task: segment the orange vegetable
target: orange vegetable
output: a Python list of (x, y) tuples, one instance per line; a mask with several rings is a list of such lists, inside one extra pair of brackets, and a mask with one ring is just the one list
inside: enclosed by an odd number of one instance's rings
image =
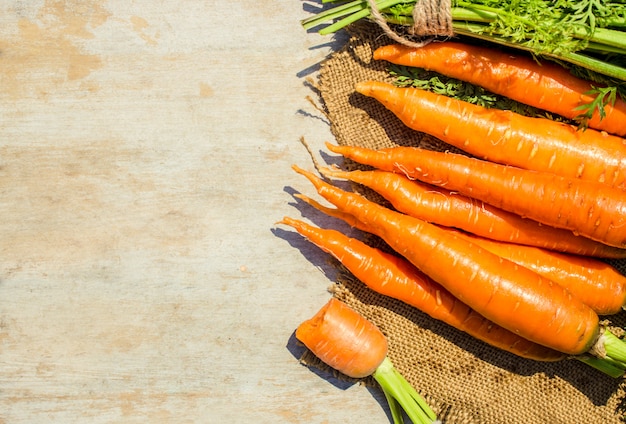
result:
[(539, 171), (549, 172), (568, 177), (592, 181), (626, 189), (626, 139), (593, 130), (579, 131), (573, 126), (543, 118), (526, 117), (513, 112), (486, 108), (416, 88), (400, 88), (384, 82), (369, 81), (357, 83), (356, 91), (379, 101), (409, 127), (431, 135), (474, 156), (494, 162)]
[(293, 167), (313, 183), (319, 194), (344, 212), (352, 215), (367, 226), (397, 252), (403, 256), (424, 273), (447, 289), (457, 298), (481, 315), (499, 325), (531, 341), (570, 355), (578, 355), (590, 351), (600, 334), (599, 317), (590, 308), (562, 287), (532, 271), (487, 251), (463, 238), (420, 220), (391, 210), (367, 200), (361, 196), (341, 190), (298, 168)]
[[(566, 358), (564, 354), (529, 341), (489, 321), (458, 300), (451, 293), (424, 274), (403, 258), (383, 252), (356, 239), (350, 238), (336, 230), (316, 228), (301, 221), (286, 217), (280, 223), (290, 225), (314, 244), (337, 259), (357, 278), (372, 290), (380, 294), (399, 300), (451, 326), (491, 345), (522, 357), (540, 361), (556, 361)], [(367, 375), (370, 369), (360, 372)]]
[(350, 377), (357, 378), (362, 378), (372, 375), (385, 359), (388, 352), (388, 346), (386, 338), (374, 325), (339, 300), (331, 299), (328, 304), (317, 313), (313, 318), (302, 323), (296, 331), (296, 337), (302, 342), (319, 358), (328, 365)]
[(443, 188), (414, 181), (401, 174), (379, 170), (346, 172), (338, 169), (323, 168), (319, 171), (328, 177), (346, 179), (363, 185), (370, 188), (385, 198), (397, 210), (423, 220), (445, 226), (457, 228), (487, 238), (514, 243), (522, 244), (581, 255), (609, 258), (626, 258), (626, 250), (613, 247), (575, 235), (570, 231), (546, 226), (460, 194)]
[[(540, 248), (492, 240), (441, 226), (444, 231), (451, 231), (468, 240), (501, 257), (531, 270), (564, 287), (573, 295), (581, 300), (599, 315), (609, 315), (617, 313), (626, 307), (626, 277), (605, 262), (588, 257), (560, 253)], [(303, 195), (295, 195), (329, 216), (341, 219), (356, 228), (371, 233), (375, 231), (352, 216), (337, 209), (328, 208)], [(351, 266), (344, 263), (345, 258), (337, 258), (358, 278), (375, 291), (401, 300), (427, 313), (422, 304), (412, 304), (410, 300), (399, 299), (398, 293), (390, 292), (393, 288), (384, 289), (371, 286), (366, 280), (374, 277), (367, 274), (361, 275), (361, 270), (353, 270)], [(290, 224), (319, 247), (322, 239), (320, 235), (312, 234), (313, 230), (299, 228), (304, 224)], [(339, 243), (333, 239), (340, 236), (325, 235), (332, 241), (326, 240), (326, 249), (336, 248)], [(446, 320), (447, 317), (430, 316), (443, 321), (480, 339), (480, 336), (471, 333)], [(362, 243), (357, 240), (350, 239), (349, 245)]]
[[(566, 69), (556, 64), (544, 61), (540, 63), (528, 56), (517, 56), (503, 50), (448, 41), (449, 42), (431, 43), (417, 49), (399, 45), (389, 45), (378, 48), (374, 53), (374, 59), (387, 61), (396, 64), (426, 69), (480, 86), (490, 91), (529, 105), (552, 112), (571, 119), (576, 118), (581, 112), (578, 108), (589, 103), (594, 99), (587, 93), (594, 88), (591, 82), (575, 77)], [(609, 104), (604, 107), (606, 115), (602, 120), (597, 110), (588, 123), (589, 127), (623, 136), (626, 135), (626, 102), (617, 97), (614, 105)]]
[(564, 254), (539, 248), (495, 241), (464, 233), (458, 233), (474, 243), (497, 255), (530, 269), (564, 287), (590, 307), (599, 315), (609, 315), (618, 313), (623, 309), (626, 302), (626, 277), (605, 262), (588, 257)]
[(375, 325), (341, 301), (331, 298), (312, 318), (303, 322), (296, 330), (296, 337), (323, 362), (350, 377), (361, 378), (372, 375), (381, 386), (389, 403), (395, 423), (403, 423), (400, 407), (403, 408), (413, 423), (432, 423), (436, 418), (435, 414), (421, 397), (399, 373), (387, 356), (388, 346), (386, 338)]
[(328, 144), (330, 150), (362, 164), (370, 165), (382, 170), (401, 172), (408, 177), (452, 190), (511, 212), (557, 228), (563, 228), (585, 237), (619, 248), (626, 247), (626, 192), (600, 184), (555, 175), (548, 173), (530, 171), (471, 158), (459, 154), (436, 152), (418, 148), (402, 147), (377, 150), (347, 146), (335, 146)]

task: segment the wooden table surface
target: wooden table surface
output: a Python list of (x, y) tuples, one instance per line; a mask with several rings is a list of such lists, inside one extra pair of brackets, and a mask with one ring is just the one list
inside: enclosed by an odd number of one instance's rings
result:
[(324, 254), (275, 222), (285, 215), (302, 216), (292, 197), (294, 191), (311, 193), (305, 181), (290, 170), (293, 162), (310, 168), (309, 156), (298, 140), (303, 135), (315, 146), (330, 138), (329, 128), (305, 97), (313, 94), (304, 79), (314, 77), (320, 63), (342, 40), (304, 32), (299, 23), (316, 5), (301, 1), (146, 1), (6, 1), (0, 4), (0, 423), (302, 423), (389, 422), (379, 393), (358, 385), (344, 384), (297, 362), (301, 349), (293, 340), (293, 330), (326, 302), (333, 274)]

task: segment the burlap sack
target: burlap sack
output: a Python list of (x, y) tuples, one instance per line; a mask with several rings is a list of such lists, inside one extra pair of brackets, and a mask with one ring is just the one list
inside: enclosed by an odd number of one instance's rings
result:
[[(486, 345), (401, 303), (372, 292), (348, 273), (343, 273), (333, 290), (334, 296), (347, 303), (373, 322), (388, 336), (390, 345), (389, 356), (399, 370), (429, 402), (444, 423), (509, 424), (530, 424), (623, 423), (626, 409), (625, 386), (623, 379), (613, 379), (575, 360), (547, 363), (526, 360)], [(387, 80), (386, 64), (372, 61), (372, 51), (378, 46), (389, 42), (373, 24), (359, 24), (350, 29), (350, 38), (346, 45), (323, 63), (319, 75), (320, 97), (331, 123), (331, 128), (337, 143), (379, 148), (400, 145), (418, 145), (436, 149), (451, 149), (438, 141), (408, 129), (395, 117), (374, 100), (354, 93), (355, 82), (370, 79)], [(624, 327), (626, 317), (622, 313), (611, 317), (611, 325)]]

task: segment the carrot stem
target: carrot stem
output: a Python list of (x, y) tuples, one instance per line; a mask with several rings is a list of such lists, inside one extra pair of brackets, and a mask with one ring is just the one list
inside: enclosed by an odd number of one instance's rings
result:
[(604, 328), (594, 346), (589, 353), (593, 356), (583, 355), (573, 357), (613, 377), (622, 377), (626, 371), (626, 343), (606, 328)]
[[(577, 52), (564, 52), (557, 54), (544, 52), (540, 55), (551, 58), (564, 61), (582, 68), (588, 69), (611, 78), (615, 78), (624, 81), (626, 80), (626, 69), (621, 66)], [(478, 33), (483, 27), (479, 24), (475, 24), (468, 22), (455, 23), (454, 28), (457, 34), (474, 38), (495, 44), (534, 53), (533, 48), (512, 42), (506, 38), (494, 34), (486, 35)], [(608, 47), (612, 51), (616, 48), (613, 46)], [(597, 45), (595, 50), (601, 49)]]
[[(364, 8), (326, 27), (319, 31), (319, 35), (328, 35), (332, 33), (336, 32), (340, 29), (345, 27), (357, 21), (365, 18), (370, 16), (370, 12), (369, 8)], [(404, 0), (385, 0), (377, 2), (378, 9), (383, 10), (400, 3), (404, 2)]]
[[(394, 403), (399, 404), (413, 423), (432, 423), (436, 421), (436, 415), (429, 406), (419, 394), (397, 370), (387, 356), (372, 375), (379, 384), (388, 400), (392, 398)], [(396, 405), (392, 407), (392, 402), (390, 402), (390, 406), (394, 423), (399, 424), (403, 422)]]
[(337, 6), (319, 13), (310, 18), (302, 20), (301, 23), (304, 29), (310, 29), (329, 20), (333, 20), (362, 10), (362, 0), (355, 0), (339, 6)]
[(622, 364), (626, 369), (626, 343), (620, 339), (612, 333), (607, 329), (605, 329), (602, 335), (602, 341), (604, 348), (607, 357)]
[(617, 363), (606, 358), (601, 359), (596, 357), (590, 356), (584, 356), (574, 357), (578, 360), (606, 374), (614, 378), (618, 378), (624, 375), (625, 370), (624, 369), (623, 364)]

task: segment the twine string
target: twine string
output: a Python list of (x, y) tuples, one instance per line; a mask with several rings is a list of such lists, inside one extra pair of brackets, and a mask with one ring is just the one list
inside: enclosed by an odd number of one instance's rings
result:
[(385, 34), (394, 41), (407, 46), (418, 48), (432, 42), (435, 36), (445, 36), (449, 37), (453, 35), (453, 31), (451, 9), (451, 0), (417, 0), (412, 12), (414, 24), (409, 30), (409, 34), (414, 36), (427, 37), (422, 40), (418, 41), (411, 40), (399, 34), (391, 29), (378, 7), (375, 0), (368, 0), (373, 20), (381, 27)]

